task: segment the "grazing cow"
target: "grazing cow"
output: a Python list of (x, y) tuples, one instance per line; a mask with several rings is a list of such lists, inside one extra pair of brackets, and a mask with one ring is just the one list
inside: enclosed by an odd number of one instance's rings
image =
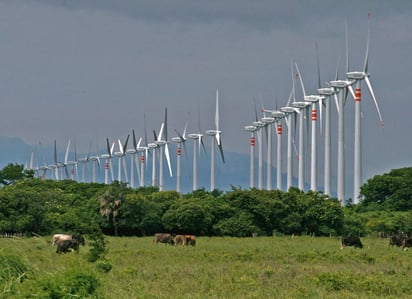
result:
[(57, 246), (56, 253), (66, 253), (70, 251), (70, 249), (74, 249), (78, 254), (79, 250), (79, 242), (75, 239), (71, 239), (69, 240), (58, 240), (56, 244)]
[(405, 237), (398, 235), (393, 235), (389, 237), (389, 246), (393, 247), (394, 246), (400, 247), (404, 245), (403, 244)]
[(180, 245), (185, 246), (186, 244), (186, 236), (182, 235), (176, 235), (174, 239), (174, 242), (175, 246)]
[(52, 246), (56, 245), (59, 240), (70, 240), (74, 239), (78, 241), (78, 243), (84, 246), (85, 244), (85, 240), (83, 235), (79, 234), (74, 235), (60, 234), (55, 234), (52, 239)]
[(342, 237), (341, 245), (341, 249), (343, 249), (343, 247), (349, 246), (353, 246), (356, 248), (363, 248), (363, 246), (361, 242), (359, 237), (355, 236), (348, 236), (346, 237)]
[(188, 245), (190, 245), (195, 246), (196, 244), (196, 237), (193, 235), (185, 235), (186, 243)]
[(158, 243), (163, 243), (167, 244), (174, 245), (174, 241), (173, 236), (169, 233), (155, 233), (153, 242)]
[(403, 240), (402, 248), (404, 251), (408, 249), (406, 248), (412, 247), (412, 238), (405, 237)]
[(72, 236), (71, 235), (63, 234), (55, 234), (54, 236), (53, 234), (52, 242), (52, 246), (56, 245), (59, 240), (71, 240), (72, 238)]

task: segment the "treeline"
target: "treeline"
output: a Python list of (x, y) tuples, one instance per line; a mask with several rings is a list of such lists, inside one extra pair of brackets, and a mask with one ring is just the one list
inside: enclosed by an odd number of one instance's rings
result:
[[(254, 234), (263, 235), (284, 234), (313, 234), (319, 236), (351, 234), (361, 235), (375, 233), (412, 232), (412, 213), (410, 209), (403, 210), (398, 207), (409, 207), (410, 197), (401, 204), (394, 204), (395, 199), (388, 200), (388, 194), (384, 202), (373, 201), (369, 196), (362, 200), (360, 204), (342, 207), (336, 198), (331, 198), (318, 192), (303, 192), (292, 187), (289, 192), (234, 188), (227, 192), (216, 190), (208, 192), (203, 189), (182, 195), (174, 191), (159, 192), (158, 188), (150, 187), (132, 189), (121, 183), (116, 182), (110, 185), (94, 183), (79, 183), (70, 180), (56, 181), (35, 179), (23, 171), (22, 165), (9, 165), (6, 170), (14, 174), (13, 180), (7, 179), (1, 170), (0, 175), (7, 183), (0, 190), (0, 233), (20, 233), (46, 235), (62, 231), (90, 234), (96, 231), (101, 231), (108, 235), (148, 236), (158, 232), (166, 232), (190, 234), (206, 236), (228, 236), (245, 237)], [(370, 179), (362, 188), (365, 197), (367, 192), (372, 193), (373, 185), (383, 188), (382, 184)], [(407, 177), (412, 176), (410, 169), (403, 171), (398, 170), (395, 174), (401, 173)], [(17, 178), (12, 168), (19, 168), (23, 175)]]

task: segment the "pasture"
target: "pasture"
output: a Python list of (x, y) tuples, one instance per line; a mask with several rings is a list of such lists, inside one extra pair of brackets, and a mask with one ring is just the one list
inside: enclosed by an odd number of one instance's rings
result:
[[(340, 250), (340, 238), (335, 238), (299, 236), (295, 237), (219, 238), (198, 237), (195, 247), (190, 246), (184, 247), (152, 243), (153, 237), (107, 237), (107, 261), (113, 267), (106, 272), (97, 267), (97, 263), (90, 263), (85, 258), (89, 248), (86, 237), (86, 246), (80, 246), (80, 253), (56, 254), (50, 243), (52, 236), (36, 238), (0, 238), (0, 273), (0, 298), (7, 298), (134, 298), (346, 298), (412, 298), (412, 250), (404, 251), (397, 247), (389, 248), (387, 239), (371, 238), (361, 238), (364, 248), (360, 249), (349, 247)], [(18, 278), (5, 272), (5, 264), (16, 258), (26, 266)], [(84, 288), (89, 296), (72, 296), (65, 294), (74, 288)]]

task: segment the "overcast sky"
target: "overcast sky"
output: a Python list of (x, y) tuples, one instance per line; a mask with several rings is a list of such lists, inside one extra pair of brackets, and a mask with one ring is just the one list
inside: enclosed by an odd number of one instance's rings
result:
[[(149, 132), (160, 127), (165, 107), (168, 107), (169, 135), (174, 135), (173, 129), (183, 130), (185, 122), (189, 120), (189, 131), (198, 132), (199, 113), (201, 130), (212, 129), (214, 125), (215, 93), (219, 88), (221, 121), (225, 151), (248, 153), (248, 135), (242, 128), (254, 120), (254, 97), (267, 108), (285, 105), (292, 85), (290, 69), (290, 59), (298, 63), (308, 93), (314, 93), (317, 88), (315, 42), (319, 44), (319, 52), (322, 82), (333, 80), (338, 58), (341, 62), (340, 78), (344, 77), (345, 39), (344, 26), (346, 17), (348, 22), (351, 70), (361, 70), (365, 53), (368, 13), (371, 12), (371, 26), (369, 66), (370, 78), (386, 124), (382, 130), (374, 105), (365, 87), (362, 91), (363, 133), (363, 180), (399, 167), (410, 166), (412, 156), (411, 75), (412, 65), (412, 6), (410, 1), (378, 1), (374, 0), (352, 1), (279, 1), (273, 0), (253, 1), (239, 0), (199, 1), (165, 0), (159, 1), (115, 0), (0, 0), (0, 135), (22, 138), (28, 144), (52, 144), (55, 138), (60, 148), (65, 148), (68, 139), (75, 139), (79, 149), (86, 151), (91, 140), (98, 140), (102, 149), (106, 138), (124, 138), (134, 128), (139, 136), (143, 136), (143, 114)], [(346, 103), (346, 148), (347, 172), (351, 173), (353, 156), (353, 100)]]

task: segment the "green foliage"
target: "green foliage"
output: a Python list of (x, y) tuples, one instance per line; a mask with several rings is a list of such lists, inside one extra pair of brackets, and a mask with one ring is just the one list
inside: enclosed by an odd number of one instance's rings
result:
[(23, 165), (9, 163), (8, 165), (3, 168), (0, 172), (0, 185), (4, 186), (13, 184), (16, 181), (23, 179), (29, 178), (33, 178), (34, 174), (35, 173), (31, 170), (25, 170)]
[(13, 253), (5, 253), (4, 251), (0, 251), (0, 286), (4, 286), (0, 290), (0, 294), (2, 298), (12, 295), (18, 289), (19, 285), (26, 279), (28, 275), (32, 273), (31, 267), (26, 264), (21, 258)]
[[(50, 277), (46, 276), (38, 281), (38, 286), (37, 293), (35, 298), (65, 298), (104, 298), (99, 296), (98, 289), (100, 283), (96, 275), (89, 271), (78, 268), (73, 268), (57, 275), (51, 276)], [(26, 297), (31, 297), (28, 293)]]
[(107, 245), (105, 239), (104, 235), (100, 232), (96, 232), (88, 236), (88, 241), (90, 248), (88, 253), (86, 257), (89, 262), (95, 262), (99, 260), (104, 260), (108, 250), (106, 246)]
[(388, 173), (381, 175), (377, 175), (367, 181), (368, 182), (361, 187), (361, 192), (360, 192), (362, 200), (359, 206), (364, 210), (381, 210), (404, 211), (412, 209), (412, 167), (405, 168), (397, 169), (392, 170)]

